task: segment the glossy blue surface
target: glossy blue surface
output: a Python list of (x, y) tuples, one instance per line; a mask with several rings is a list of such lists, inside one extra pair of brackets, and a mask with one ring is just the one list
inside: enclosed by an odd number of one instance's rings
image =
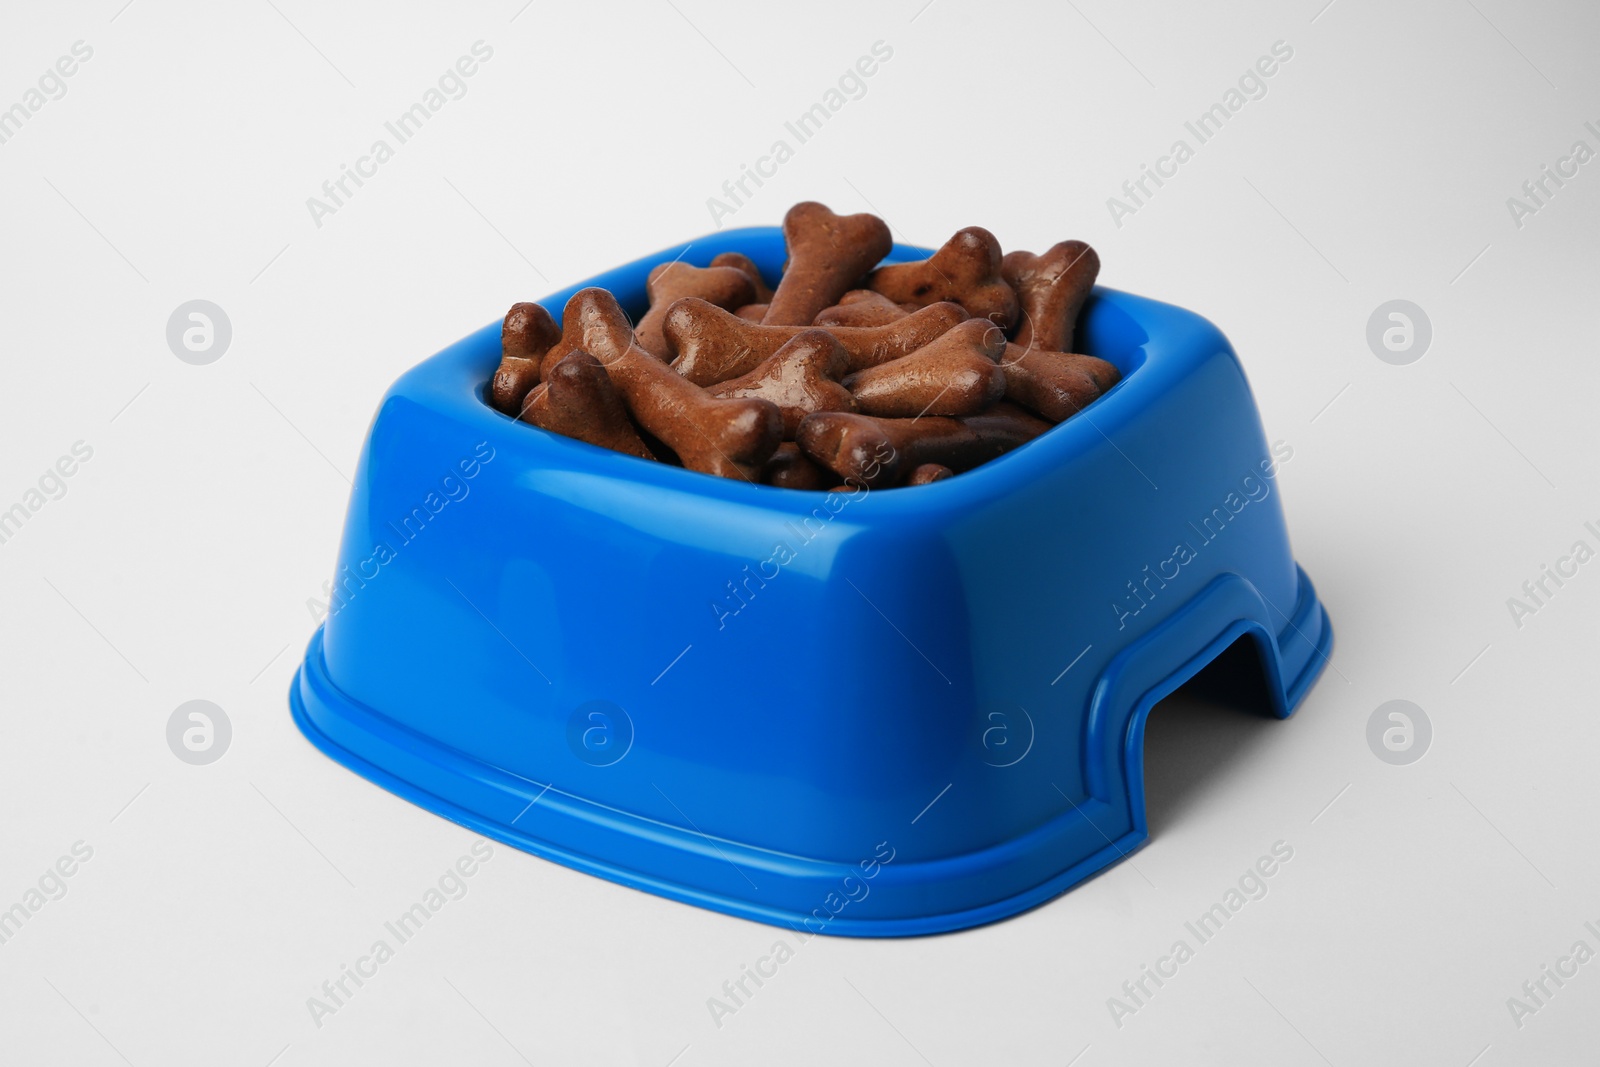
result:
[[(342, 598), (312, 641), (290, 694), (296, 722), (326, 754), (409, 800), (503, 842), (605, 878), (738, 916), (858, 937), (931, 933), (980, 924), (1032, 907), (1109, 865), (1144, 841), (1142, 734), (1149, 707), (1241, 637), (1257, 650), (1274, 714), (1288, 716), (1324, 666), (1332, 638), (1325, 614), (1291, 555), (1276, 482), (1268, 472), (1287, 450), (1268, 447), (1240, 363), (1220, 331), (1190, 311), (1099, 288), (1079, 327), (1077, 347), (1117, 364), (1125, 380), (1081, 414), (978, 470), (933, 485), (839, 496), (737, 483), (609, 452), (506, 419), (481, 400), (499, 353), (498, 321), (418, 365), (390, 388), (370, 429), (353, 491), (335, 580)], [(679, 257), (702, 266), (721, 251), (743, 251), (775, 279), (785, 254), (779, 230), (723, 231), (595, 278), (637, 316), (649, 267)], [(556, 313), (581, 285), (541, 301)], [(927, 251), (897, 245), (893, 259), (922, 258)]]

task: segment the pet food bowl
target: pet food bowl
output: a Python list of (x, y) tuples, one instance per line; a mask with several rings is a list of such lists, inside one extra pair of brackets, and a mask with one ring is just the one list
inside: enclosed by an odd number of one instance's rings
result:
[[(1077, 348), (1115, 363), (1123, 380), (1078, 416), (974, 471), (923, 487), (831, 494), (751, 485), (628, 457), (518, 423), (489, 408), (483, 394), (500, 355), (497, 321), (402, 375), (382, 401), (364, 445), (340, 548), (331, 614), (313, 636), (289, 695), (296, 723), (326, 755), (403, 798), (492, 838), (570, 867), (677, 900), (799, 930), (857, 936), (932, 934), (998, 920), (1049, 899), (1124, 857), (1147, 839), (1142, 772), (1144, 722), (1153, 704), (1216, 660), (1208, 678), (1247, 683), (1270, 714), (1289, 716), (1326, 663), (1333, 636), (1324, 610), (1292, 557), (1269, 449), (1242, 368), (1224, 335), (1188, 310), (1097, 288), (1078, 325)], [(723, 231), (592, 279), (638, 316), (650, 267), (674, 259), (704, 266), (717, 252), (743, 252), (774, 279), (786, 254), (776, 227)], [(921, 259), (927, 250), (896, 245), (891, 260)], [(578, 286), (542, 301), (557, 315)]]

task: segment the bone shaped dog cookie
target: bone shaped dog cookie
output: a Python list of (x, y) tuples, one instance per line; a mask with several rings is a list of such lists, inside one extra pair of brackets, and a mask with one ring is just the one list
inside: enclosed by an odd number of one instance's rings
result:
[(892, 249), (892, 237), (886, 224), (874, 215), (864, 213), (840, 217), (818, 202), (803, 202), (789, 209), (782, 225), (790, 259), (770, 301), (764, 325), (810, 326), (818, 312), (832, 305)]
[(1018, 297), (1001, 272), (1002, 257), (999, 242), (987, 229), (973, 226), (961, 229), (927, 260), (881, 266), (867, 278), (867, 287), (896, 303), (920, 305), (946, 300), (959, 303), (973, 316), (987, 318), (1008, 330), (1018, 317)]
[(1016, 288), (1023, 311), (1015, 339), (1001, 358), (1007, 397), (1055, 421), (1067, 419), (1114, 385), (1121, 377), (1114, 365), (1092, 356), (1068, 353), (1081, 309), (1090, 296), (1100, 263), (1092, 247), (1080, 241), (1060, 242), (1042, 255), (1020, 251), (1006, 255), (1001, 270)]
[(871, 327), (885, 325), (905, 317), (915, 308), (909, 309), (872, 290), (851, 290), (841, 296), (838, 303), (825, 309), (816, 316), (813, 324), (823, 327)]
[(677, 261), (652, 268), (647, 280), (647, 291), (651, 305), (635, 327), (637, 343), (644, 350), (664, 360), (668, 355), (661, 328), (669, 307), (676, 300), (687, 297), (697, 297), (724, 309), (732, 309), (752, 302), (755, 298), (755, 288), (748, 274), (734, 266), (713, 266), (701, 268)]
[(707, 391), (714, 397), (760, 397), (777, 405), (784, 419), (784, 437), (791, 440), (803, 416), (816, 411), (853, 411), (856, 405), (849, 389), (837, 381), (848, 365), (848, 357), (840, 343), (825, 330), (813, 329), (799, 332), (772, 355), (747, 374), (708, 386)]
[(930, 484), (934, 482), (944, 480), (954, 476), (955, 472), (948, 467), (937, 463), (922, 463), (912, 470), (903, 484), (910, 486)]
[[(607, 290), (595, 288), (581, 291), (569, 300), (563, 311), (561, 337), (546, 353), (541, 362), (541, 378), (553, 373), (554, 366), (574, 350), (583, 349), (599, 357), (601, 347), (615, 344), (610, 335), (615, 332), (617, 321), (628, 327), (628, 337), (634, 336), (630, 319)], [(599, 300), (593, 293), (603, 293), (608, 300)]]
[(504, 413), (516, 418), (529, 391), (539, 382), (542, 358), (550, 348), (559, 341), (561, 334), (547, 310), (537, 303), (518, 302), (507, 312), (502, 325), (502, 359), (490, 383), (489, 396), (491, 406)]
[(801, 424), (796, 443), (810, 458), (848, 480), (853, 479), (876, 489), (897, 484), (900, 473), (933, 462), (957, 472), (968, 470), (1013, 449), (1050, 429), (1050, 424), (1015, 405), (1001, 401), (980, 414), (958, 418), (933, 417), (889, 419), (857, 414), (826, 412), (807, 416)]
[(599, 360), (586, 351), (577, 348), (555, 364), (548, 380), (531, 392), (519, 418), (543, 429), (644, 459), (655, 458), (639, 436), (630, 420), (622, 397)]
[(685, 467), (718, 476), (754, 481), (781, 439), (783, 419), (775, 404), (758, 398), (715, 398), (636, 345), (627, 316), (608, 291), (592, 287), (575, 294), (564, 312), (564, 320), (581, 322), (588, 349), (606, 368), (636, 422), (675, 452)]
[(811, 490), (827, 489), (836, 479), (832, 473), (823, 469), (801, 451), (795, 443), (786, 441), (782, 443), (764, 465), (762, 473), (762, 481), (767, 484), (787, 488)]
[(755, 289), (753, 303), (766, 305), (770, 300), (774, 292), (766, 283), (758, 267), (749, 257), (737, 252), (726, 252), (717, 255), (711, 261), (712, 267), (732, 267), (740, 270), (750, 278)]
[(999, 363), (1005, 380), (1004, 396), (1056, 422), (1067, 419), (1101, 396), (1120, 380), (1120, 373), (1115, 366), (1104, 360), (1083, 354), (1062, 353), (1025, 349), (1013, 343), (1008, 343)]
[[(747, 373), (808, 326), (775, 326), (750, 322), (701, 300), (690, 298), (678, 301), (669, 309), (663, 329), (669, 349), (675, 356), (672, 366), (687, 379), (699, 385), (708, 385)], [(847, 352), (849, 371), (859, 370), (911, 353), (969, 317), (964, 310), (953, 303), (933, 304), (897, 321), (878, 327), (840, 327), (829, 330)]]
[(973, 318), (959, 324), (926, 345), (900, 358), (862, 370), (844, 379), (843, 386), (853, 394), (859, 410), (866, 414), (894, 418), (913, 418), (924, 415), (951, 416), (975, 414), (1003, 395), (1006, 385), (1004, 373), (995, 361), (1007, 347), (1003, 330), (986, 318)]
[(1075, 326), (1082, 307), (1090, 295), (1100, 267), (1099, 257), (1092, 247), (1081, 241), (1072, 240), (1058, 243), (1041, 256), (1019, 250), (1006, 254), (1001, 264), (1001, 272), (1017, 293), (1023, 315), (1012, 340), (1021, 347), (1058, 352), (1070, 351)]

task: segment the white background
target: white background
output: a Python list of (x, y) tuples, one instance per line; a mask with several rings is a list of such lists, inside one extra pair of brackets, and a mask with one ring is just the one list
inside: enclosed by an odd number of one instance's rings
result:
[[(1519, 1029), (1505, 1002), (1600, 921), (1595, 648), (1600, 562), (1591, 563), (1518, 628), (1506, 602), (1600, 519), (1594, 452), (1600, 162), (1590, 163), (1519, 229), (1505, 201), (1600, 122), (1600, 8), (1477, 0), (1011, 5), (945, 0), (771, 8), (716, 0), (655, 0), (617, 9), (520, 0), (421, 8), (257, 0), (229, 5), (102, 0), (2, 16), (0, 108), (12, 104), (79, 39), (94, 55), (0, 152), (4, 390), (0, 390), (0, 507), (10, 507), (78, 440), (94, 455), (0, 552), (0, 908), (12, 904), (79, 839), (94, 855), (0, 952), (0, 1062), (35, 1064), (900, 1064), (1557, 1064), (1594, 1055), (1600, 962), (1590, 962)], [(1100, 250), (1104, 283), (1196, 309), (1226, 329), (1248, 367), (1268, 432), (1296, 449), (1279, 480), (1297, 554), (1327, 603), (1339, 639), (1331, 668), (1288, 723), (1174, 702), (1151, 720), (1152, 842), (1130, 862), (1015, 920), (954, 936), (882, 942), (816, 938), (719, 1029), (705, 1001), (771, 946), (776, 931), (617, 887), (503, 847), (443, 912), (319, 1029), (305, 1003), (470, 846), (473, 836), (370, 785), (316, 753), (291, 725), (284, 693), (314, 624), (305, 605), (330, 572), (355, 459), (376, 400), (399, 372), (524, 300), (713, 228), (706, 203), (880, 39), (894, 57), (727, 225), (774, 223), (796, 199), (882, 213), (902, 240), (936, 245), (962, 224), (987, 225), (1009, 249), (1084, 237)], [(1106, 1004), (1279, 839), (1296, 850), (1269, 888), (1119, 1029)], [(305, 203), (480, 38), (495, 52), (455, 99), (319, 229)], [(1138, 212), (1115, 226), (1105, 204), (1280, 39), (1294, 58)], [(189, 767), (168, 751), (164, 726), (176, 705), (199, 697), (225, 708), (235, 735), (220, 763)], [(232, 347), (209, 367), (180, 363), (164, 339), (169, 313), (194, 297), (217, 302), (233, 322)], [(1424, 307), (1435, 338), (1419, 363), (1391, 367), (1367, 348), (1367, 316), (1393, 297)], [(1425, 759), (1395, 768), (1368, 751), (1367, 717), (1396, 697), (1417, 702), (1435, 727)]]

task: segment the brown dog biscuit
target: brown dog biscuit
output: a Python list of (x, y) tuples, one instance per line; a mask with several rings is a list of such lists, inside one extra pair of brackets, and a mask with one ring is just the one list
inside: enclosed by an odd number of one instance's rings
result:
[(937, 463), (924, 463), (914, 468), (907, 477), (903, 484), (907, 486), (923, 485), (947, 479), (954, 476), (955, 472), (948, 467)]
[(1080, 241), (1063, 241), (1039, 256), (1022, 250), (1006, 255), (1001, 268), (1018, 292), (1023, 312), (1014, 340), (1000, 360), (1008, 383), (1005, 396), (1052, 420), (1061, 421), (1081, 410), (1120, 380), (1120, 372), (1107, 361), (1070, 353), (1078, 318), (1093, 289), (1099, 269), (1099, 258), (1090, 245)]
[(503, 320), (501, 336), (502, 358), (489, 386), (488, 395), (491, 406), (505, 414), (517, 418), (528, 392), (540, 381), (541, 361), (548, 349), (559, 341), (561, 334), (550, 314), (539, 303), (519, 302), (511, 307)]
[(1019, 307), (1017, 295), (1001, 273), (1002, 256), (999, 242), (988, 230), (975, 226), (961, 229), (927, 260), (887, 265), (874, 270), (867, 280), (867, 287), (895, 302), (920, 306), (946, 300), (960, 304), (974, 317), (987, 318), (1008, 330), (1017, 320)]
[(750, 278), (755, 289), (754, 303), (763, 304), (769, 303), (774, 291), (767, 285), (758, 267), (749, 257), (737, 252), (724, 252), (711, 259), (711, 267), (731, 267), (741, 270)]
[(756, 299), (755, 288), (748, 275), (736, 267), (726, 266), (694, 267), (679, 260), (654, 267), (648, 275), (647, 288), (650, 305), (635, 327), (636, 343), (646, 351), (665, 360), (668, 355), (661, 328), (669, 306), (680, 298), (697, 297), (726, 310), (747, 305)]
[(848, 479), (879, 488), (896, 484), (902, 471), (935, 462), (958, 472), (971, 469), (1029, 441), (1050, 428), (1050, 424), (1015, 406), (1001, 401), (981, 414), (959, 418), (884, 419), (865, 415), (832, 412), (813, 414), (803, 420), (796, 440), (802, 450), (816, 462)]
[(765, 484), (793, 489), (816, 490), (827, 489), (837, 478), (833, 473), (822, 468), (802, 452), (796, 444), (788, 441), (781, 443), (763, 467), (762, 480)]
[(565, 356), (552, 370), (550, 378), (531, 393), (520, 419), (543, 429), (644, 459), (655, 458), (638, 435), (629, 417), (622, 397), (599, 360), (585, 350), (577, 349)]
[(1021, 347), (1047, 351), (1066, 352), (1071, 350), (1074, 331), (1080, 311), (1091, 293), (1100, 268), (1099, 257), (1092, 247), (1081, 241), (1070, 240), (1057, 243), (1041, 256), (1020, 250), (1007, 254), (1001, 262), (1001, 272), (1018, 294), (1022, 317), (1012, 340)]
[[(999, 401), (980, 413), (955, 420), (960, 423), (989, 447), (1002, 446), (995, 455), (1002, 454), (1048, 431), (1053, 425), (1019, 406), (1007, 401)], [(959, 472), (975, 464), (945, 463)]]
[(636, 345), (626, 315), (609, 292), (603, 289), (589, 288), (574, 295), (563, 316), (583, 323), (582, 330), (590, 341), (589, 350), (607, 369), (635, 422), (675, 452), (685, 467), (718, 476), (754, 481), (781, 439), (783, 418), (774, 404), (757, 398), (715, 398)]
[(805, 201), (789, 209), (782, 226), (790, 258), (770, 301), (764, 325), (809, 326), (820, 311), (834, 304), (892, 249), (892, 237), (886, 224), (874, 215), (864, 213), (841, 217), (820, 203)]
[(890, 418), (915, 418), (925, 415), (954, 416), (975, 414), (1003, 396), (1007, 382), (996, 360), (1006, 349), (1004, 330), (986, 318), (973, 318), (959, 324), (926, 345), (909, 354), (850, 375), (842, 383), (855, 397), (856, 407), (864, 414)]
[(709, 394), (718, 397), (758, 397), (775, 403), (783, 415), (785, 440), (792, 439), (803, 416), (818, 411), (854, 411), (856, 407), (851, 391), (837, 381), (848, 365), (848, 357), (840, 343), (825, 330), (813, 329), (800, 331), (768, 358), (748, 373), (707, 387)]
[(875, 327), (895, 322), (909, 314), (907, 309), (875, 291), (862, 289), (849, 291), (841, 296), (838, 303), (818, 313), (813, 324), (820, 327)]
[[(616, 330), (619, 317), (622, 325), (627, 327), (629, 337), (633, 336), (631, 320), (609, 291), (592, 287), (574, 295), (563, 310), (562, 331), (559, 341), (548, 350), (541, 362), (542, 377), (552, 373), (555, 365), (569, 353), (578, 349), (585, 349), (605, 362), (600, 349), (613, 345), (612, 335)], [(603, 301), (591, 294), (604, 294), (607, 299)]]
[(739, 318), (759, 324), (766, 314), (768, 305), (764, 303), (758, 303), (744, 305), (736, 309), (734, 313)]
[[(709, 385), (748, 373), (808, 326), (775, 326), (751, 323), (706, 302), (690, 298), (676, 302), (669, 310), (663, 330), (674, 359), (672, 366), (687, 379), (699, 385)], [(828, 330), (846, 350), (852, 372), (913, 352), (969, 316), (957, 305), (940, 302), (899, 320), (879, 327), (835, 328)]]
[(1013, 343), (1007, 345), (1001, 361), (1006, 397), (1055, 422), (1064, 421), (1096, 399), (1120, 380), (1120, 372), (1110, 363), (1093, 356), (1025, 349)]

